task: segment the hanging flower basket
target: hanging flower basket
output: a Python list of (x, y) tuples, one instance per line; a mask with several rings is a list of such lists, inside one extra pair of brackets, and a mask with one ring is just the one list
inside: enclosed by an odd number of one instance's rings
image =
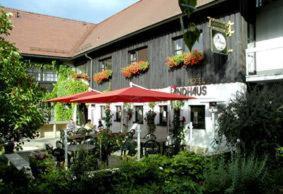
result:
[(204, 57), (203, 53), (197, 50), (195, 50), (191, 52), (185, 54), (184, 59), (184, 65), (187, 67), (189, 67), (201, 64), (203, 62), (204, 58)]
[(169, 68), (170, 69), (174, 69), (182, 67), (184, 62), (184, 54), (177, 54), (179, 55), (175, 55), (167, 58), (165, 63)]
[(74, 79), (82, 79), (88, 81), (89, 81), (89, 76), (85, 73), (77, 73), (79, 74), (75, 73), (73, 76)]
[(139, 75), (145, 72), (149, 69), (149, 63), (146, 61), (137, 61), (139, 62), (135, 62), (130, 65), (126, 67), (121, 70), (123, 76), (128, 79), (133, 78), (131, 77)]
[(109, 81), (107, 80), (111, 79), (112, 75), (112, 70), (104, 70), (100, 72), (95, 74), (93, 77), (93, 80), (98, 84), (102, 84), (104, 82)]

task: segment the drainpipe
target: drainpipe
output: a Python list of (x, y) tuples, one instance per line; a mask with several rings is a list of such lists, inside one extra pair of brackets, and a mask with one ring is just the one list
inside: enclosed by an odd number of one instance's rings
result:
[(92, 81), (93, 73), (93, 58), (89, 57), (88, 54), (85, 54), (85, 57), (90, 60), (90, 67), (91, 65), (90, 72), (91, 70), (90, 75), (90, 86), (92, 90), (93, 88), (93, 79)]

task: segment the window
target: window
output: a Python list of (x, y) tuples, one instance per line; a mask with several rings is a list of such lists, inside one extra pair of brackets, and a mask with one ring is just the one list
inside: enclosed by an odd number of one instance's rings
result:
[(112, 58), (110, 57), (107, 58), (99, 60), (100, 71), (102, 71), (108, 69), (112, 69)]
[(122, 109), (121, 106), (116, 106), (116, 110), (115, 121), (117, 122), (121, 122), (122, 113)]
[(81, 65), (79, 65), (75, 67), (76, 71), (76, 73), (86, 73), (87, 71), (87, 65), (83, 64)]
[(205, 129), (205, 107), (204, 105), (201, 105), (197, 106), (190, 106), (191, 112), (191, 121), (193, 124), (193, 128), (196, 129)]
[(100, 106), (100, 113), (101, 119), (104, 119), (106, 117), (105, 112), (105, 106)]
[[(173, 51), (175, 55), (180, 54), (182, 54), (184, 52), (188, 52), (189, 50), (184, 41), (183, 36), (181, 36), (173, 38)], [(199, 41), (196, 41), (196, 42), (193, 47), (192, 50), (196, 49), (200, 51), (203, 51), (203, 33), (201, 33), (199, 39)]]
[(130, 51), (129, 54), (129, 62), (132, 63), (139, 61), (148, 61), (148, 51), (147, 47), (144, 47), (142, 48)]
[(57, 82), (57, 74), (55, 72), (49, 71), (45, 71), (47, 72), (43, 72), (42, 81), (51, 82)]
[(135, 106), (135, 123), (142, 124), (143, 124), (143, 106)]
[(184, 52), (185, 46), (184, 42), (183, 37), (180, 37), (173, 39), (173, 43), (174, 53), (175, 55), (182, 54)]
[(168, 109), (168, 107), (166, 106), (159, 106), (160, 110), (159, 117), (159, 124), (162, 126), (167, 126)]

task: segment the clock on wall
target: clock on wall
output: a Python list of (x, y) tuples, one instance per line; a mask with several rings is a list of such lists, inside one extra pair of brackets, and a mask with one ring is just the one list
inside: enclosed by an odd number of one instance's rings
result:
[(226, 49), (227, 45), (225, 36), (221, 33), (216, 33), (213, 37), (213, 43), (215, 47), (218, 51), (222, 51)]
[(226, 34), (219, 31), (213, 30), (212, 31), (212, 51), (216, 53), (223, 54), (227, 54), (227, 38)]

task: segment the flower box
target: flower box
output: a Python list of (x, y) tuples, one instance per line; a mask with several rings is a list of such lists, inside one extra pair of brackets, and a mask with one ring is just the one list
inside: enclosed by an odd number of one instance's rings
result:
[(184, 59), (184, 65), (187, 67), (193, 66), (201, 64), (204, 59), (204, 57), (203, 53), (198, 51), (199, 50), (195, 50), (191, 52), (185, 54)]
[(195, 51), (185, 53), (172, 56), (167, 58), (165, 63), (168, 67), (168, 68), (172, 70), (178, 68), (180, 68), (184, 66), (189, 67), (196, 65), (198, 65), (202, 63), (204, 59), (204, 57), (203, 53), (197, 50), (193, 50)]
[(121, 70), (123, 76), (128, 79), (132, 78), (134, 76), (140, 75), (142, 73), (146, 72), (149, 68), (149, 63), (146, 61), (137, 61), (139, 62), (135, 62), (130, 65), (126, 67)]
[(79, 74), (75, 73), (73, 77), (75, 79), (83, 79), (87, 81), (89, 81), (89, 76), (85, 73), (77, 73)]
[(93, 80), (98, 84), (102, 84), (104, 82), (108, 81), (112, 76), (112, 70), (104, 70), (102, 71), (97, 73), (93, 76)]
[(183, 66), (184, 60), (184, 54), (177, 54), (179, 55), (175, 55), (167, 58), (165, 63), (166, 63), (167, 66), (171, 69), (179, 68)]

